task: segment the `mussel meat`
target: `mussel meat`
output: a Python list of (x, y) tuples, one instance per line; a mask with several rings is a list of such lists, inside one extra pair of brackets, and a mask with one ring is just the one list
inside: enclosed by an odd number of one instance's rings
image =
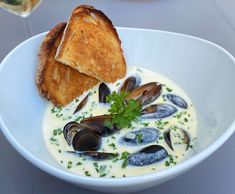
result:
[(128, 92), (128, 93), (132, 91), (134, 89), (139, 86), (140, 83), (139, 78), (137, 78), (133, 76), (132, 76), (127, 79), (125, 81), (122, 86), (120, 90), (122, 92)]
[(171, 102), (175, 105), (181, 108), (186, 109), (187, 109), (188, 106), (186, 101), (182, 98), (181, 97), (174, 94), (166, 94), (165, 97)]
[(162, 91), (162, 85), (160, 83), (156, 82), (151, 82), (146, 84), (145, 84), (136, 88), (130, 92), (126, 99), (127, 100), (133, 99), (139, 101), (141, 105), (145, 105), (150, 103), (157, 99), (160, 95)]
[(101, 137), (92, 131), (87, 129), (83, 129), (79, 131), (74, 135), (72, 142), (73, 149), (76, 151), (94, 151), (99, 149), (101, 145)]
[(79, 111), (87, 104), (89, 95), (87, 95), (78, 105), (73, 114), (77, 113)]
[(128, 158), (128, 163), (129, 165), (138, 166), (143, 166), (152, 164), (160, 161), (168, 157), (168, 153), (165, 148), (159, 145), (153, 145), (146, 147), (139, 151), (135, 153), (130, 155)]
[(169, 104), (153, 104), (155, 105), (151, 105), (143, 109), (141, 113), (141, 118), (146, 119), (160, 119), (168, 117), (172, 115), (176, 112), (177, 112), (177, 108), (176, 108), (173, 106)]
[(83, 128), (88, 129), (93, 131), (99, 135), (103, 137), (106, 137), (115, 133), (120, 129), (116, 126), (114, 124), (111, 128), (105, 125), (105, 121), (107, 121), (111, 119), (111, 115), (101, 115), (99, 116), (89, 117), (82, 120), (81, 121), (80, 123)]
[(153, 142), (158, 140), (158, 139), (160, 135), (160, 131), (158, 129), (154, 128), (142, 128), (140, 129), (135, 131), (129, 132), (123, 137), (121, 138), (120, 142), (127, 145), (141, 145)]
[(73, 153), (78, 154), (78, 155), (83, 157), (89, 160), (100, 161), (107, 160), (111, 160), (115, 158), (119, 155), (118, 153), (102, 152), (89, 151), (81, 152), (69, 151), (69, 153)]
[(72, 143), (72, 141), (74, 136), (78, 131), (82, 129), (80, 124), (74, 121), (67, 123), (64, 127), (63, 131), (64, 137), (68, 144), (69, 145), (73, 144)]
[(101, 83), (99, 86), (99, 102), (102, 103), (106, 103), (106, 97), (110, 94), (110, 90), (106, 84), (105, 83)]

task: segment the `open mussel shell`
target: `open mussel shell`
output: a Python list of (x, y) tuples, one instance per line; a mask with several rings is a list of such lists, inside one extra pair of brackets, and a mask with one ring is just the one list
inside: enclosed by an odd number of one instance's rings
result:
[(158, 129), (154, 128), (141, 128), (141, 129), (134, 131), (128, 132), (125, 136), (121, 138), (120, 143), (127, 145), (141, 145), (150, 143), (154, 142), (158, 140), (160, 135), (160, 131)]
[(190, 145), (190, 136), (189, 135), (185, 130), (181, 129), (182, 132), (184, 136), (183, 140), (184, 138), (184, 142), (186, 145), (186, 150), (188, 150)]
[(89, 117), (82, 120), (81, 121), (80, 123), (83, 128), (88, 129), (93, 131), (99, 135), (103, 137), (106, 137), (111, 135), (117, 132), (119, 129), (114, 125), (111, 127), (106, 126), (105, 123), (105, 122), (110, 120), (111, 118), (111, 116), (109, 115), (101, 115), (99, 116)]
[(123, 84), (120, 90), (122, 92), (128, 92), (128, 93), (130, 92), (137, 87), (138, 87), (140, 83), (139, 78), (132, 76), (128, 78), (127, 78)]
[(107, 160), (111, 160), (117, 157), (118, 155), (118, 153), (102, 152), (91, 151), (79, 152), (70, 151), (69, 153), (73, 153), (78, 154), (78, 155), (83, 157), (87, 159), (87, 160), (102, 161)]
[(83, 129), (79, 131), (74, 135), (72, 142), (73, 149), (76, 151), (94, 151), (99, 149), (101, 145), (101, 137), (92, 131), (91, 131), (87, 129)]
[(168, 117), (172, 115), (176, 112), (177, 112), (177, 108), (169, 104), (153, 104), (155, 105), (151, 105), (145, 108), (141, 111), (141, 118), (146, 119), (162, 119)]
[(73, 114), (77, 113), (79, 111), (87, 104), (89, 95), (87, 95), (78, 105)]
[(170, 147), (170, 149), (174, 151), (172, 144), (171, 137), (171, 133), (170, 135), (171, 130), (168, 130), (163, 133), (164, 139), (169, 147)]
[(81, 125), (78, 123), (74, 121), (67, 123), (64, 127), (63, 131), (64, 137), (68, 144), (71, 145), (72, 143), (73, 138), (76, 133), (80, 130), (81, 130)]
[(167, 94), (163, 96), (165, 97), (171, 102), (175, 105), (181, 108), (186, 109), (187, 109), (188, 106), (186, 101), (182, 98), (181, 97), (174, 94)]
[[(170, 129), (164, 132), (164, 139), (169, 147), (174, 151), (173, 145), (174, 143), (171, 137), (171, 129)], [(190, 138), (188, 133), (184, 130), (180, 128), (179, 130), (180, 130), (183, 135), (182, 139), (180, 139), (184, 141), (183, 142), (186, 146), (186, 150), (188, 150), (190, 145)]]
[(160, 83), (156, 82), (151, 82), (146, 84), (145, 84), (138, 87), (131, 91), (129, 94), (126, 98), (126, 100), (134, 99), (135, 100), (139, 101), (141, 105), (145, 105), (150, 103), (157, 99), (160, 95), (162, 91), (162, 85)]
[(163, 160), (168, 157), (168, 154), (165, 148), (159, 145), (152, 145), (147, 147), (146, 147), (139, 151), (130, 155), (128, 158), (128, 163), (129, 165), (138, 166), (143, 166), (152, 164)]
[(99, 102), (102, 103), (106, 103), (106, 97), (110, 94), (110, 90), (106, 84), (105, 83), (101, 83), (99, 86)]

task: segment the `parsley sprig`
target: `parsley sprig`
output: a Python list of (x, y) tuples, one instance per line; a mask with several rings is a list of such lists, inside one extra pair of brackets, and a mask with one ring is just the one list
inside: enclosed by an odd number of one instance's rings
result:
[(107, 102), (111, 103), (111, 107), (110, 107), (109, 111), (111, 115), (111, 120), (106, 121), (106, 125), (108, 126), (112, 126), (115, 125), (120, 128), (130, 128), (131, 126), (131, 122), (133, 121), (137, 121), (139, 116), (140, 116), (141, 111), (141, 107), (140, 103), (133, 99), (128, 100), (125, 100), (129, 93), (123, 92), (118, 93), (114, 91), (113, 93), (109, 94), (106, 98)]

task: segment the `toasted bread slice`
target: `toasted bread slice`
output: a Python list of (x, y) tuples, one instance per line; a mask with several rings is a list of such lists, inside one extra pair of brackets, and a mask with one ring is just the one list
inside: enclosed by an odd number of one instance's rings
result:
[(61, 40), (64, 29), (65, 29), (66, 23), (60, 23), (53, 28), (47, 35), (44, 39), (39, 52), (39, 63), (36, 75), (36, 83), (41, 95), (52, 101), (56, 105), (61, 105), (63, 106), (67, 104), (75, 98), (98, 83), (98, 80), (94, 78), (87, 75), (81, 73), (74, 69), (70, 67), (55, 61), (54, 57), (58, 46)]
[(126, 73), (126, 65), (121, 46), (121, 42), (115, 29), (112, 23), (101, 11), (97, 10), (90, 6), (83, 5), (74, 9), (71, 15), (68, 23), (64, 32), (62, 40), (57, 50), (56, 56), (56, 60), (71, 67), (76, 69), (81, 72), (96, 78), (102, 81), (107, 82), (113, 82), (120, 78), (124, 77)]

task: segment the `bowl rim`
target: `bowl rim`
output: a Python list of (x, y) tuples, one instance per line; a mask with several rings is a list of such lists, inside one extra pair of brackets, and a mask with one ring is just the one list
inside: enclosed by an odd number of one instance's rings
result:
[[(153, 172), (142, 175), (120, 178), (91, 177), (89, 177), (71, 173), (71, 172), (59, 169), (48, 164), (44, 162), (32, 154), (26, 149), (18, 142), (7, 128), (1, 114), (0, 117), (0, 128), (2, 132), (10, 144), (28, 161), (36, 166), (40, 169), (58, 178), (74, 183), (93, 186), (100, 185), (104, 187), (111, 186), (123, 186), (148, 182), (159, 179), (163, 179), (167, 177), (172, 177), (194, 166), (209, 156), (225, 143), (226, 140), (232, 135), (235, 130), (235, 119), (232, 123), (221, 136), (214, 142), (206, 148), (199, 153), (180, 163), (176, 165), (166, 169), (161, 170), (157, 172)], [(207, 40), (193, 36), (179, 33), (159, 30), (147, 29), (143, 28), (139, 28), (117, 27), (117, 30), (138, 31), (159, 33), (163, 34), (176, 36), (193, 39), (212, 46), (219, 50), (232, 60), (235, 66), (235, 59), (230, 53), (220, 46)], [(7, 63), (8, 59), (23, 46), (27, 43), (46, 35), (47, 32), (43, 32), (32, 37), (24, 41), (18, 45), (8, 53), (6, 57), (2, 61), (0, 67), (0, 75), (2, 70), (2, 69)]]

